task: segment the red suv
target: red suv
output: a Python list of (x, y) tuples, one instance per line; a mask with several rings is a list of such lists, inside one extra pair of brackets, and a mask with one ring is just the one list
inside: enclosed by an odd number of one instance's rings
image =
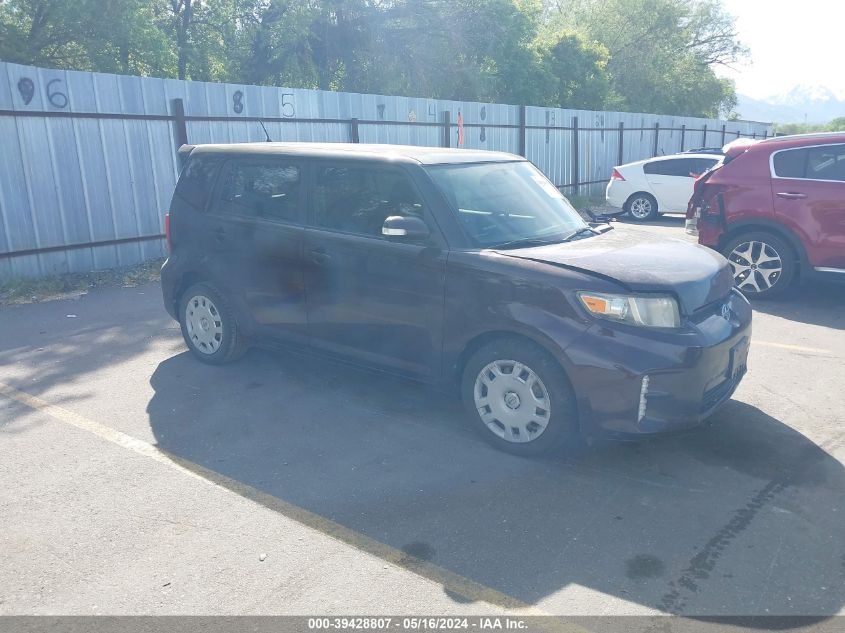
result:
[(780, 295), (799, 276), (803, 278), (824, 276), (845, 281), (845, 132), (778, 137), (762, 141), (740, 140), (727, 145), (725, 162), (698, 178), (687, 211), (687, 233), (698, 235), (699, 243), (720, 251), (731, 263), (736, 286), (747, 295), (759, 297)]

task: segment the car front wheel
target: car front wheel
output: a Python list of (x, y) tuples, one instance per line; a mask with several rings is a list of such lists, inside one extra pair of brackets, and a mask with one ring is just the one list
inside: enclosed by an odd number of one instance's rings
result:
[(763, 232), (748, 232), (737, 236), (727, 242), (722, 250), (723, 255), (729, 260), (734, 278), (734, 282), (738, 289), (750, 298), (770, 298), (781, 294), (788, 289), (793, 280), (796, 264), (792, 249), (778, 236)]
[(576, 432), (577, 426), (575, 399), (563, 370), (549, 354), (529, 341), (517, 339), (501, 339), (484, 346), (473, 355), (465, 366), (462, 383), (462, 395), (466, 408), (474, 419), (476, 428), (487, 441), (501, 450), (520, 455), (536, 455), (550, 451), (561, 446)]

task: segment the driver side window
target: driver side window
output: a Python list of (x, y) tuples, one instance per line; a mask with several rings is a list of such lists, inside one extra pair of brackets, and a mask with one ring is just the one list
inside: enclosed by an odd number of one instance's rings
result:
[(336, 164), (338, 165), (321, 165), (317, 167), (313, 197), (313, 220), (316, 226), (332, 230), (381, 238), (384, 221), (388, 216), (416, 216), (425, 220), (422, 200), (409, 177), (399, 170), (378, 166)]

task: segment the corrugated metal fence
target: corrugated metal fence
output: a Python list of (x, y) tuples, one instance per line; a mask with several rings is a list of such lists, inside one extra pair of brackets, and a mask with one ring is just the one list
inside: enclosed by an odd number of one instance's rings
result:
[(772, 132), (767, 124), (638, 114), (529, 107), (268, 87), (219, 84), (35, 68), (0, 62), (0, 277), (29, 276), (121, 266), (163, 256), (162, 223), (177, 176), (176, 149), (180, 143), (228, 143), (265, 140), (262, 121), (273, 140), (382, 143), (438, 146), (457, 145), (459, 119), (463, 126), (464, 147), (505, 151), (525, 155), (567, 193), (598, 193), (617, 164), (684, 149), (721, 145), (740, 136), (766, 137)]

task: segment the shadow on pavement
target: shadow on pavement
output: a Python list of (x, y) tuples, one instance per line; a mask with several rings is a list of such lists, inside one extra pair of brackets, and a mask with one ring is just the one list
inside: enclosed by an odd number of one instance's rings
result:
[(637, 605), (689, 616), (835, 614), (845, 605), (845, 471), (831, 454), (838, 446), (820, 446), (755, 407), (733, 400), (716, 415), (713, 424), (688, 434), (631, 444), (605, 444), (574, 455), (528, 460), (497, 452), (477, 437), (453, 398), (419, 385), (311, 358), (252, 350), (242, 362), (220, 368), (204, 366), (184, 352), (160, 363), (150, 380), (155, 393), (146, 410), (160, 449), (406, 552), (410, 569), (422, 559), (532, 605), (543, 599), (546, 611), (596, 613), (561, 589), (586, 587)]
[(794, 321), (838, 329), (845, 329), (845, 284), (830, 282), (809, 282), (798, 285), (792, 288), (781, 298), (769, 300), (752, 300), (752, 304), (755, 311)]

